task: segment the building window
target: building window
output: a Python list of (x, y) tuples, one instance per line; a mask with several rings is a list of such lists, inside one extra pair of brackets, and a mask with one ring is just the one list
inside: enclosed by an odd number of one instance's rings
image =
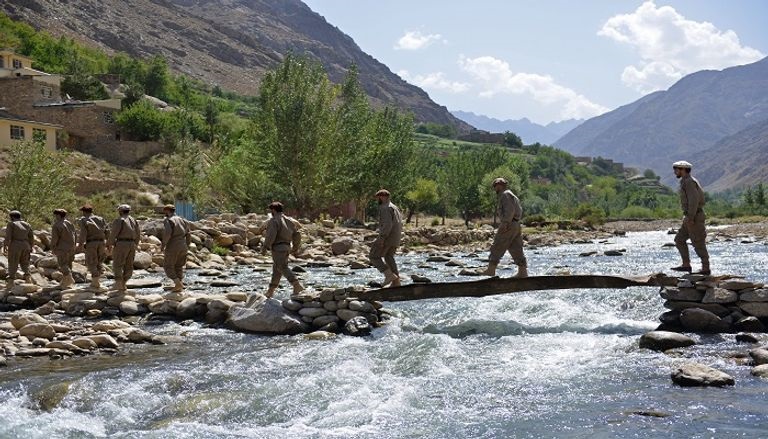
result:
[(115, 123), (114, 114), (111, 112), (104, 112), (103, 115), (103, 119), (105, 123), (109, 124), (113, 124)]
[(37, 128), (33, 128), (33, 138), (35, 142), (41, 142), (46, 143), (47, 141), (47, 134), (46, 130)]
[(10, 138), (14, 140), (24, 140), (25, 136), (24, 126), (11, 125), (10, 128)]
[(41, 91), (41, 95), (46, 98), (50, 98), (52, 95), (52, 87), (46, 86), (42, 86)]
[(13, 68), (17, 69), (22, 68), (22, 64), (21, 60), (17, 59), (13, 59), (12, 64), (13, 64)]

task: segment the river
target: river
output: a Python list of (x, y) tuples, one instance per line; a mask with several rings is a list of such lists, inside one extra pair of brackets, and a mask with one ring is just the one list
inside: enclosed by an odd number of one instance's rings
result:
[[(301, 336), (267, 337), (174, 323), (148, 327), (150, 331), (179, 336), (183, 341), (164, 346), (124, 345), (121, 354), (52, 361), (45, 359), (24, 360), (0, 371), (0, 438), (240, 438), (449, 438), (766, 437), (768, 433), (768, 382), (750, 376), (750, 368), (728, 358), (728, 352), (745, 352), (749, 347), (735, 343), (733, 335), (697, 336), (703, 343), (687, 350), (685, 356), (725, 371), (735, 377), (736, 385), (729, 388), (679, 388), (670, 381), (671, 368), (685, 359), (638, 349), (638, 336), (656, 326), (663, 310), (657, 288), (636, 287), (623, 290), (572, 290), (520, 293), (490, 297), (387, 303), (399, 316), (367, 338), (341, 337), (323, 341), (307, 341)], [(641, 232), (603, 242), (526, 250), (532, 274), (600, 274), (641, 275), (662, 271), (679, 262), (675, 248), (661, 248), (673, 238), (662, 232)], [(767, 281), (768, 244), (731, 242), (711, 243), (713, 272), (743, 275), (753, 281)], [(425, 254), (398, 255), (404, 273), (421, 273), (434, 281), (456, 280), (457, 267), (424, 266)], [(380, 278), (373, 270), (354, 271), (342, 276), (333, 269), (310, 269), (302, 276), (323, 285), (348, 285)], [(64, 388), (63, 399), (48, 412), (36, 408), (41, 394)], [(264, 273), (241, 267), (236, 277), (245, 284), (264, 284)], [(625, 256), (578, 257), (580, 252), (626, 248)], [(484, 265), (477, 257), (456, 252), (455, 256), (471, 266)], [(509, 277), (515, 271), (504, 265), (498, 274)]]

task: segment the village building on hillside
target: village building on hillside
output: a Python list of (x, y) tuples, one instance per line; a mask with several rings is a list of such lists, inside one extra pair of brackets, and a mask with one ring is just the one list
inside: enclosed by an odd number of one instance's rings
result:
[[(0, 106), (5, 108), (6, 113), (19, 120), (52, 126), (59, 126), (66, 134), (58, 138), (54, 145), (76, 149), (108, 148), (114, 147), (113, 142), (119, 141), (119, 130), (115, 122), (115, 117), (121, 106), (120, 98), (98, 101), (80, 101), (62, 98), (61, 93), (62, 76), (48, 73), (33, 69), (31, 59), (7, 50), (0, 50)], [(0, 138), (0, 144), (3, 144), (4, 134)]]
[(4, 108), (0, 107), (0, 147), (5, 147), (13, 145), (13, 143), (28, 140), (38, 140), (44, 142), (47, 149), (52, 151), (56, 149), (57, 131), (63, 128), (61, 125), (32, 121), (10, 113)]

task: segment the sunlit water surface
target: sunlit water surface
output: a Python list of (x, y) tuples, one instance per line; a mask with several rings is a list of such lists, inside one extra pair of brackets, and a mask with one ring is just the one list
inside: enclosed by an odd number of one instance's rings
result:
[[(267, 337), (172, 323), (149, 327), (154, 332), (183, 336), (183, 342), (162, 346), (124, 346), (120, 355), (58, 360), (24, 360), (0, 371), (0, 437), (28, 438), (116, 437), (121, 438), (459, 438), (560, 437), (768, 437), (768, 382), (750, 376), (749, 369), (728, 358), (727, 352), (745, 352), (749, 347), (735, 343), (732, 335), (699, 337), (703, 343), (689, 350), (689, 357), (734, 375), (736, 386), (722, 389), (682, 388), (672, 385), (669, 372), (681, 359), (636, 348), (639, 336), (657, 325), (658, 315), (664, 311), (656, 288), (637, 287), (624, 290), (568, 290), (522, 293), (490, 297), (388, 303), (402, 315), (366, 338), (340, 337), (325, 341), (305, 341), (302, 336)], [(526, 250), (532, 274), (596, 274), (641, 275), (662, 271), (678, 263), (676, 249), (661, 247), (672, 238), (663, 232), (634, 233), (605, 242)], [(765, 282), (768, 247), (762, 243), (711, 243), (713, 270)], [(338, 274), (336, 269), (309, 269), (303, 278), (324, 286), (359, 284), (381, 277), (371, 269)], [(457, 276), (458, 268), (434, 264), (424, 268), (425, 254), (399, 255), (403, 273), (419, 273), (436, 281), (465, 279)], [(52, 411), (36, 409), (40, 391), (57, 383), (68, 383), (68, 393)], [(243, 267), (234, 275), (244, 285), (263, 286), (266, 274)], [(626, 256), (578, 257), (581, 252), (626, 248)], [(469, 266), (484, 265), (479, 257), (454, 254)], [(506, 265), (498, 274), (509, 277), (515, 271)], [(658, 412), (666, 417), (641, 416), (637, 412)]]

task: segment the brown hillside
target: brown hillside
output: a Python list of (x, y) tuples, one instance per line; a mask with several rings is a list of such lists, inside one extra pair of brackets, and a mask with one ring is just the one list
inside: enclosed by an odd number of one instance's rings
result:
[(122, 51), (134, 56), (145, 57), (160, 54), (165, 56), (174, 70), (211, 84), (246, 95), (256, 94), (260, 80), (266, 70), (276, 65), (289, 52), (314, 56), (323, 63), (334, 81), (339, 81), (351, 63), (358, 64), (362, 84), (375, 106), (388, 104), (412, 111), (418, 120), (454, 125), (462, 132), (470, 130), (470, 126), (451, 115), (448, 110), (432, 101), (424, 91), (403, 81), (386, 66), (361, 50), (353, 40), (299, 0), (220, 0), (216, 1), (194, 0), (5, 0), (0, 5), (0, 9), (13, 18), (57, 35), (65, 35), (91, 46), (99, 47), (109, 52)]

